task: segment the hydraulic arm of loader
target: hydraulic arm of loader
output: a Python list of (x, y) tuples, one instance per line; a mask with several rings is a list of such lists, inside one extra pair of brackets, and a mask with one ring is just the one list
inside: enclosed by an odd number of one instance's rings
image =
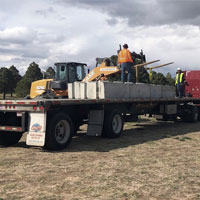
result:
[[(117, 73), (121, 71), (119, 67), (117, 66), (107, 66), (106, 67), (105, 62), (101, 62), (103, 63), (101, 65), (96, 67), (92, 70), (90, 72), (83, 80), (82, 82), (88, 82), (92, 81), (96, 79), (103, 74), (104, 77), (105, 75), (105, 77), (110, 75), (113, 74)], [(160, 61), (161, 60), (157, 60), (149, 62), (148, 62), (132, 66), (135, 67), (137, 70), (137, 68), (147, 65)]]

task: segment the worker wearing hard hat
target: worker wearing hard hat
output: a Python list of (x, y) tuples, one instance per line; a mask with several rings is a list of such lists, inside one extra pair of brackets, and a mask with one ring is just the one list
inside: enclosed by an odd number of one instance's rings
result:
[(125, 71), (128, 71), (128, 82), (131, 82), (132, 80), (132, 68), (131, 68), (133, 61), (133, 59), (132, 59), (130, 51), (128, 50), (128, 46), (129, 45), (125, 44), (123, 45), (123, 49), (119, 52), (118, 57), (118, 64), (121, 64), (121, 81), (124, 82), (125, 80)]
[(179, 95), (176, 95), (180, 98), (182, 98), (184, 95), (184, 90), (185, 84), (184, 86), (185, 82), (184, 74), (181, 69), (182, 68), (178, 68), (177, 70), (176, 77), (175, 86), (176, 84), (177, 94)]

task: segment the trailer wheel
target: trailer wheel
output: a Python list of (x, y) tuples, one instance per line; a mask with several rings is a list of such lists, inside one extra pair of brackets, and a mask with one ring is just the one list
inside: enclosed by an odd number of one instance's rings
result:
[(18, 143), (21, 138), (23, 134), (24, 133), (18, 132), (12, 132), (4, 131), (0, 131), (0, 145), (7, 146), (13, 145)]
[(67, 115), (63, 113), (59, 113), (56, 115), (51, 119), (49, 121), (47, 125), (47, 129), (45, 143), (45, 147), (47, 147), (47, 149), (54, 150), (60, 150), (66, 148), (70, 143), (72, 139), (73, 133), (74, 135), (74, 126), (70, 116)]
[(110, 112), (106, 112), (105, 114), (104, 121), (103, 132), (102, 136), (110, 138), (116, 138), (121, 136), (123, 129), (123, 119), (121, 113), (120, 113), (116, 110), (114, 110)]
[(200, 121), (200, 108), (198, 106), (198, 121)]
[(198, 116), (199, 112), (198, 114), (198, 110), (197, 107), (193, 107), (191, 110), (191, 122), (197, 122), (199, 117)]
[(198, 121), (199, 117), (199, 115), (197, 107), (193, 106), (188, 106), (187, 110), (186, 111), (185, 113), (184, 111), (184, 115), (180, 118), (185, 122), (192, 122), (194, 123)]

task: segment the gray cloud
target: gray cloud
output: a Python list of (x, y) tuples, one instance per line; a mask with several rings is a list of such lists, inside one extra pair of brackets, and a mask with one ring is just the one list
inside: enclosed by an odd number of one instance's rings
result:
[(25, 44), (32, 43), (32, 42), (37, 36), (37, 35), (36, 31), (30, 30), (26, 28), (22, 27), (14, 27), (16, 28), (11, 28), (0, 31), (0, 44), (7, 44), (7, 45), (12, 43), (13, 44)]
[(47, 17), (48, 14), (53, 14), (51, 13), (55, 12), (53, 8), (51, 7), (50, 7), (46, 9), (40, 9), (35, 11), (35, 13), (42, 16)]
[(20, 3), (16, 0), (7, 0), (2, 2), (0, 9), (0, 18), (1, 22), (0, 29), (0, 66), (9, 66), (13, 64), (20, 67), (20, 71), (24, 72), (29, 64), (34, 61), (38, 63), (43, 68), (47, 66), (52, 66), (54, 62), (65, 61), (76, 61), (85, 62), (94, 67), (95, 57), (105, 57), (115, 54), (119, 43), (128, 43), (131, 50), (138, 52), (143, 48), (148, 61), (156, 59), (160, 59), (162, 63), (173, 61), (176, 63), (173, 67), (157, 69), (165, 71), (176, 71), (176, 65), (181, 67), (194, 69), (199, 66), (197, 57), (200, 53), (200, 31), (199, 27), (200, 21), (200, 1), (190, 0), (90, 0), (41, 0), (29, 1), (29, 5), (25, 0), (21, 0)]
[[(66, 0), (68, 1), (60, 0), (56, 1), (65, 4), (71, 4), (78, 7), (83, 7), (91, 9), (96, 9), (100, 11), (108, 14), (114, 18), (122, 18), (127, 19), (130, 26), (152, 25), (154, 26), (158, 25), (173, 24), (187, 24), (200, 25), (200, 1), (196, 0), (137, 0), (128, 0), (124, 1), (118, 0), (101, 0), (103, 1), (95, 0)], [(110, 20), (109, 23), (113, 23)]]

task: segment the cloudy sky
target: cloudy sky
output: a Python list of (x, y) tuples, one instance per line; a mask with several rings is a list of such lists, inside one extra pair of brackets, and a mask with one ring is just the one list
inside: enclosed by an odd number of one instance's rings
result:
[(162, 61), (158, 64), (174, 61), (176, 63), (169, 67), (161, 68), (158, 71), (165, 73), (169, 71), (174, 74), (177, 68), (188, 69), (200, 69), (200, 0), (33, 0), (0, 0), (0, 67), (14, 65), (19, 69), (21, 74), (23, 74), (31, 62), (36, 61), (43, 70), (57, 62), (66, 61), (75, 61), (84, 62), (91, 66), (95, 64), (95, 57), (107, 57), (116, 54), (120, 44), (128, 43), (130, 50), (139, 53), (142, 48), (148, 61), (159, 59)]

